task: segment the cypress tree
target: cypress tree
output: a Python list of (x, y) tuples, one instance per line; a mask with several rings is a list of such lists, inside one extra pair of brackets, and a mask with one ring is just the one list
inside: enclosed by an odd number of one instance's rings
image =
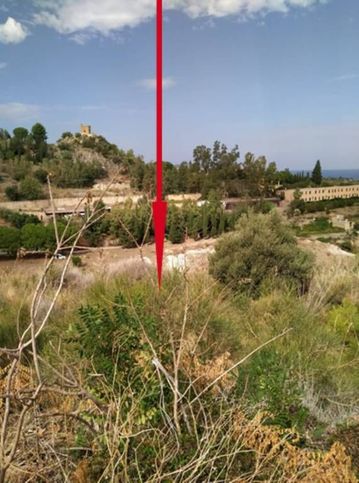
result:
[(208, 235), (209, 221), (209, 214), (207, 205), (206, 204), (203, 206), (202, 213), (202, 238), (206, 238)]
[(315, 165), (314, 169), (313, 169), (311, 178), (312, 182), (319, 186), (322, 182), (322, 170), (320, 160), (318, 160)]
[(174, 208), (170, 222), (169, 236), (169, 240), (174, 244), (183, 242), (185, 237), (185, 229), (183, 217), (181, 212), (176, 208)]

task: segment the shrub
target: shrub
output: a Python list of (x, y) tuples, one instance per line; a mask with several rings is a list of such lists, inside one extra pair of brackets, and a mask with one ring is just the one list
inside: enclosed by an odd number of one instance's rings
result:
[(17, 185), (12, 185), (7, 187), (6, 186), (5, 193), (6, 197), (11, 201), (18, 201), (20, 198), (20, 194)]
[(220, 239), (216, 246), (215, 254), (210, 258), (210, 273), (217, 279), (239, 292), (246, 292), (252, 295), (258, 295), (261, 285), (266, 279), (279, 280), (295, 287), (301, 294), (308, 290), (313, 264), (312, 256), (298, 247), (294, 236), (289, 228), (276, 213), (268, 215), (256, 214), (251, 213), (247, 216), (243, 216), (239, 222), (235, 233), (227, 235)]
[(19, 190), (21, 199), (32, 200), (36, 200), (44, 198), (44, 193), (40, 182), (36, 179), (32, 177), (28, 176), (20, 182)]
[(15, 256), (20, 247), (20, 243), (19, 230), (15, 228), (9, 227), (0, 227), (0, 251), (4, 252), (10, 256)]
[(38, 169), (34, 171), (34, 178), (41, 183), (44, 184), (47, 182), (48, 171), (46, 169), (42, 168), (38, 168)]
[(82, 267), (83, 265), (81, 257), (75, 255), (73, 256), (72, 257), (72, 262), (75, 267)]
[(0, 217), (5, 221), (10, 223), (14, 227), (19, 229), (23, 227), (24, 225), (29, 224), (40, 224), (40, 221), (36, 215), (31, 215), (10, 210), (4, 209), (0, 209)]

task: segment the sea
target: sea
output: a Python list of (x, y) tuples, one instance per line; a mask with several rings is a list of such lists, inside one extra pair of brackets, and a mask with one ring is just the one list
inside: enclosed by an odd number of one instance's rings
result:
[(339, 169), (335, 170), (323, 170), (322, 172), (324, 177), (329, 178), (339, 178), (348, 179), (359, 180), (359, 169), (346, 169), (340, 170), (342, 169)]
[[(337, 169), (327, 170), (323, 169), (322, 171), (323, 177), (328, 178), (333, 178), (338, 179), (340, 178), (348, 180), (358, 180), (359, 182), (359, 169)], [(298, 173), (302, 172), (306, 173), (311, 171), (306, 170), (300, 171), (295, 169), (294, 173)]]

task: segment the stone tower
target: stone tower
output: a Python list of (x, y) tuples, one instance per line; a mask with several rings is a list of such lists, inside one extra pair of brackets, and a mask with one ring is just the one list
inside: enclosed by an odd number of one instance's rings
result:
[(80, 132), (82, 136), (92, 136), (92, 132), (91, 127), (90, 125), (81, 124), (80, 127)]

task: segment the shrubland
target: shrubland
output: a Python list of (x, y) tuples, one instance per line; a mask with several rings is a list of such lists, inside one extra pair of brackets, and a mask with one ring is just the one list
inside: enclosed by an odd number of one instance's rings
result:
[[(79, 133), (65, 132), (55, 144), (48, 143), (46, 128), (37, 122), (30, 130), (23, 127), (16, 127), (11, 134), (5, 129), (0, 129), (0, 166), (2, 178), (6, 181), (6, 195), (10, 200), (39, 199), (46, 195), (42, 187), (50, 174), (54, 186), (60, 188), (91, 188), (97, 180), (116, 174), (130, 183), (132, 189), (153, 198), (156, 190), (155, 171), (155, 161), (145, 162), (142, 156), (135, 154), (133, 150), (123, 150), (100, 135), (83, 136)], [(312, 173), (292, 173), (288, 169), (279, 170), (275, 162), (269, 162), (264, 155), (258, 156), (250, 152), (241, 155), (238, 144), (231, 148), (216, 140), (212, 146), (199, 145), (194, 148), (191, 159), (178, 165), (167, 161), (163, 163), (164, 194), (189, 193), (201, 193), (203, 199), (208, 199), (212, 191), (217, 191), (221, 197), (263, 198), (275, 195), (278, 187), (303, 187), (325, 185), (331, 182), (322, 178), (320, 161), (316, 162)], [(340, 179), (337, 183), (344, 183)]]
[(235, 232), (219, 240), (210, 264), (212, 276), (204, 272), (169, 272), (164, 276), (162, 290), (158, 291), (155, 272), (145, 265), (139, 277), (133, 269), (115, 277), (106, 274), (90, 279), (85, 268), (69, 266), (66, 275), (58, 265), (50, 266), (35, 302), (39, 309), (34, 328), (40, 325), (62, 280), (63, 286), (50, 318), (35, 345), (30, 332), (24, 339), (30, 341), (20, 353), (14, 352), (19, 336), (27, 325), (37, 281), (30, 276), (25, 283), (11, 273), (2, 282), (2, 324), (8, 328), (1, 335), (0, 417), (2, 421), (0, 459), (3, 481), (38, 481), (111, 482), (119, 481), (178, 482), (229, 481), (355, 482), (358, 468), (357, 434), (358, 414), (358, 340), (359, 274), (357, 262), (316, 264), (310, 255), (298, 248), (287, 226), (275, 214), (263, 215), (249, 212), (240, 219)]

